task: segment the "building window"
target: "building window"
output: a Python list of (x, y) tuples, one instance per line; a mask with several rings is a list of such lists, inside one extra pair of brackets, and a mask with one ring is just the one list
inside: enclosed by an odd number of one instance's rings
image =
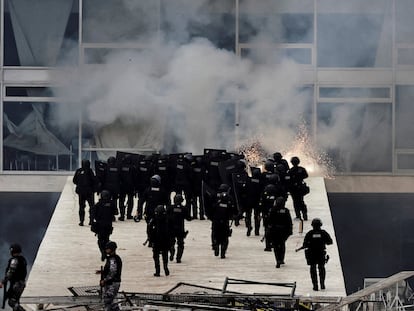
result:
[(339, 172), (392, 172), (392, 105), (389, 103), (328, 103), (324, 102), (317, 105), (317, 138), (318, 142), (328, 153), (334, 161), (336, 167)]
[(75, 126), (70, 126), (65, 123), (58, 109), (62, 104), (43, 102), (4, 102), (4, 107), (3, 122), (4, 126), (3, 135), (3, 170), (51, 171), (72, 170), (77, 160), (73, 141), (76, 141), (77, 129)]
[(37, 1), (25, 0), (17, 1), (5, 0), (4, 19), (4, 64), (7, 66), (18, 66), (43, 67), (78, 64), (78, 1), (57, 0), (55, 1)]

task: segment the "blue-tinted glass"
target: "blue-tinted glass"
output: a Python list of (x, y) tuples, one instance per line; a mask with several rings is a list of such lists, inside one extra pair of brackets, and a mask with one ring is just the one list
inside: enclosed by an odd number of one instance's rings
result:
[[(384, 48), (389, 52), (391, 49), (391, 44), (385, 47), (380, 46), (380, 37), (383, 27), (383, 16), (378, 14), (344, 14), (333, 13), (329, 14), (319, 14), (317, 29), (318, 33), (317, 40), (317, 61), (319, 67), (382, 67), (391, 65), (391, 53), (388, 53), (389, 58), (379, 61), (376, 57), (379, 48)], [(392, 34), (387, 32), (388, 40)]]

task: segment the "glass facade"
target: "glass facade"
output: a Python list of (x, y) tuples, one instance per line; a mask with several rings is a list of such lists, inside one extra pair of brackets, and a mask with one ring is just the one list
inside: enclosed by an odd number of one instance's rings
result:
[(1, 10), (0, 105), (3, 113), (2, 123), (0, 172), (45, 171), (71, 172), (77, 168), (82, 158), (104, 159), (118, 151), (145, 153), (157, 151), (171, 153), (188, 151), (197, 154), (205, 148), (225, 148), (231, 151), (253, 137), (263, 138), (264, 148), (283, 150), (282, 145), (288, 145), (298, 128), (304, 123), (315, 145), (331, 157), (339, 173), (354, 174), (414, 174), (414, 140), (411, 136), (414, 95), (414, 22), (410, 13), (414, 8), (412, 0), (203, 0), (0, 0)]

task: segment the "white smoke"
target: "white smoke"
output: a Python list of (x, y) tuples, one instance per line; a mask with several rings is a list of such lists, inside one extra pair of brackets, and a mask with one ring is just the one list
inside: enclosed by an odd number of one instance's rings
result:
[[(259, 64), (247, 58), (241, 58), (232, 51), (217, 48), (209, 39), (215, 39), (210, 31), (192, 38), (191, 27), (213, 28), (220, 37), (219, 29), (233, 35), (234, 24), (216, 17), (222, 12), (232, 12), (234, 1), (164, 1), (161, 8), (147, 1), (124, 1), (114, 10), (90, 10), (85, 28), (87, 39), (98, 38), (104, 41), (111, 37), (130, 45), (145, 42), (145, 48), (115, 49), (104, 57), (101, 65), (84, 66), (75, 76), (76, 85), (66, 93), (76, 94), (84, 112), (83, 121), (99, 132), (99, 128), (111, 124), (121, 124), (139, 136), (143, 128), (161, 127), (174, 142), (162, 141), (158, 146), (174, 145), (177, 151), (202, 152), (203, 148), (225, 148), (231, 150), (253, 137), (260, 137), (262, 145), (269, 151), (284, 150), (293, 141), (301, 120), (306, 119), (309, 124), (313, 123), (310, 112), (323, 120), (317, 120), (317, 140), (319, 145), (328, 150), (339, 150), (340, 159), (349, 170), (354, 164), (355, 158), (372, 147), (368, 154), (377, 154), (374, 148), (387, 149), (389, 141), (370, 143), (371, 129), (387, 118), (384, 112), (369, 108), (356, 109), (338, 105), (328, 106), (329, 122), (323, 118), (318, 105), (316, 112), (312, 105), (313, 92), (299, 91), (303, 86), (303, 67), (293, 61), (278, 54), (276, 42), (284, 42), (284, 21), (276, 14), (268, 14), (269, 18), (257, 18), (262, 12), (279, 10), (277, 2), (266, 1), (263, 8), (255, 1), (244, 1), (241, 8), (245, 23), (255, 30), (255, 35), (247, 42), (264, 47), (250, 52), (253, 59), (261, 59)], [(329, 16), (329, 3), (322, 1), (318, 8), (321, 13), (318, 18), (321, 34), (318, 38), (318, 66), (329, 67), (343, 60), (345, 68), (373, 62), (372, 67), (384, 65), (382, 56), (388, 53), (378, 52), (376, 59), (370, 59), (372, 50), (386, 51), (388, 32), (381, 28), (382, 17), (386, 16), (389, 9), (385, 2), (372, 14), (350, 15), (357, 25), (348, 25), (345, 30), (339, 29), (342, 24), (335, 25), (335, 20), (342, 21), (346, 15), (335, 13), (334, 17)], [(110, 12), (114, 15), (120, 12), (127, 12), (129, 19), (110, 16), (111, 24), (100, 30), (98, 20)], [(343, 44), (356, 43), (363, 39), (364, 44), (348, 52), (345, 46), (332, 44), (333, 37), (338, 36), (336, 30), (340, 31)], [(110, 147), (124, 147), (134, 139), (129, 135), (127, 139), (115, 139)], [(314, 36), (312, 24), (307, 32), (300, 33), (305, 42)], [(158, 27), (152, 22), (160, 11), (165, 22)], [(133, 35), (143, 23), (146, 34), (134, 39)], [(366, 33), (356, 38), (351, 38), (356, 29), (366, 29)], [(343, 9), (344, 13), (351, 13), (354, 1)], [(136, 147), (142, 142), (134, 140), (131, 145)], [(369, 38), (376, 33), (385, 38)], [(152, 135), (153, 140), (159, 139), (160, 135)], [(388, 131), (387, 126), (382, 126), (381, 130)], [(65, 117), (70, 116), (69, 112), (65, 110)], [(373, 162), (367, 156), (364, 161)]]

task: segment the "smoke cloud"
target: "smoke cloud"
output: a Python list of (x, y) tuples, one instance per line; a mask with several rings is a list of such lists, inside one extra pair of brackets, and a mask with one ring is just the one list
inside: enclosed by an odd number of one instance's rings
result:
[[(92, 128), (92, 132), (110, 147), (118, 148), (145, 147), (174, 152), (188, 151), (199, 154), (205, 148), (224, 148), (232, 150), (256, 137), (268, 152), (289, 150), (299, 127), (304, 121), (310, 131), (314, 127), (319, 147), (336, 157), (337, 165), (344, 170), (365, 169), (375, 171), (388, 171), (391, 164), (391, 94), (387, 88), (365, 86), (355, 82), (356, 94), (346, 95), (341, 87), (320, 91), (317, 106), (313, 106), (314, 89), (303, 82), (303, 62), (312, 61), (305, 50), (299, 59), (277, 48), (279, 43), (313, 43), (314, 27), (318, 28), (316, 59), (318, 68), (377, 68), (391, 66), (391, 29), (390, 25), (391, 7), (387, 1), (375, 1), (375, 9), (358, 1), (352, 1), (345, 5), (343, 1), (318, 1), (317, 25), (313, 25), (313, 6), (297, 1), (290, 4), (278, 1), (240, 1), (240, 42), (261, 47), (241, 51), (242, 58), (222, 42), (234, 40), (234, 1), (161, 1), (161, 7), (150, 1), (122, 1), (113, 8), (106, 8), (85, 13), (85, 29), (84, 40), (90, 42), (121, 42), (130, 48), (114, 48), (99, 56), (85, 53), (87, 66), (83, 66), (74, 76), (72, 87), (64, 90), (64, 95), (75, 94), (83, 112), (83, 122)], [(66, 110), (62, 115), (77, 121), (78, 113)], [(109, 30), (101, 21), (103, 16), (111, 21)], [(291, 14), (276, 14), (290, 11), (283, 6), (295, 5)], [(125, 12), (129, 18), (120, 18), (118, 12)], [(114, 135), (107, 139), (111, 123)], [(381, 138), (373, 138), (373, 131)], [(158, 15), (163, 20), (158, 24)]]

